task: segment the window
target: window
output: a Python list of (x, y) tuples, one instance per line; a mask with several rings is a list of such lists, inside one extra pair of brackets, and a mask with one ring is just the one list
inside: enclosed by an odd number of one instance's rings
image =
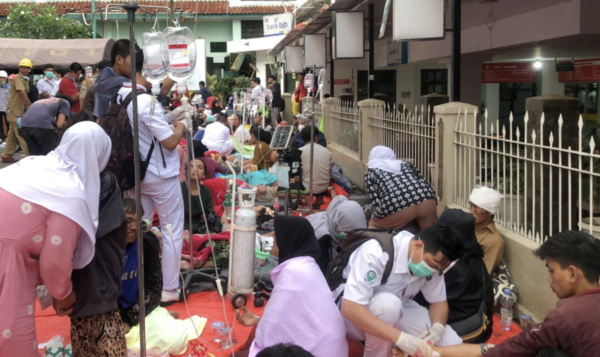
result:
[(210, 52), (213, 53), (227, 53), (227, 42), (211, 42), (210, 45)]
[(448, 83), (448, 69), (425, 69), (421, 71), (421, 95), (424, 95), (436, 93), (438, 94), (447, 95)]
[(241, 23), (242, 39), (246, 39), (259, 38), (264, 36), (263, 24), (263, 20), (242, 20)]

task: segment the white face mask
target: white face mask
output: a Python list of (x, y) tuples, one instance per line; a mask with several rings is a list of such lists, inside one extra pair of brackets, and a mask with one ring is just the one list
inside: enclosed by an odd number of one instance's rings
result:
[(298, 131), (300, 131), (306, 126), (303, 125), (298, 125)]

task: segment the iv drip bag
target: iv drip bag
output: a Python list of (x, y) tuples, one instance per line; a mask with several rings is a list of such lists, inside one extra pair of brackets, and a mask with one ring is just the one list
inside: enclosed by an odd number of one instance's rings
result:
[(143, 33), (143, 43), (144, 59), (142, 71), (142, 75), (151, 83), (154, 85), (160, 84), (167, 76), (167, 72), (162, 60), (161, 53), (161, 45), (165, 42), (165, 38), (162, 32), (151, 33)]
[(186, 80), (193, 75), (196, 65), (196, 43), (195, 38), (191, 31), (186, 27), (170, 28), (165, 29), (165, 40), (162, 44), (161, 49), (161, 54), (162, 60), (167, 71), (167, 75), (176, 82), (181, 82)]

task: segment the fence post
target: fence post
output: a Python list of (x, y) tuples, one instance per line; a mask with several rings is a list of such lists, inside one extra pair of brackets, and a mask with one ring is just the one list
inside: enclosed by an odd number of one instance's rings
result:
[(336, 98), (328, 98), (323, 101), (323, 106), (322, 106), (324, 125), (323, 124), (324, 130), (324, 134), (326, 138), (331, 138), (331, 129), (330, 127), (331, 123), (330, 114), (332, 107), (339, 104), (340, 100)]
[(374, 99), (367, 99), (358, 102), (360, 126), (359, 127), (360, 132), (359, 137), (360, 142), (359, 144), (360, 156), (361, 160), (365, 166), (368, 162), (368, 159), (371, 148), (370, 132), (369, 123), (369, 118), (372, 112), (376, 110), (376, 108), (381, 108), (385, 105), (385, 101)]
[(466, 103), (458, 102), (452, 102), (440, 105), (434, 107), (436, 131), (435, 146), (435, 159), (436, 167), (434, 184), (438, 197), (446, 206), (456, 202), (455, 185), (458, 178), (456, 174), (455, 139), (456, 137), (455, 131), (459, 116), (462, 118), (467, 114), (466, 127), (464, 130), (470, 133), (475, 133), (476, 113), (478, 107)]
[(292, 105), (292, 96), (293, 94), (288, 93), (284, 93), (281, 95), (285, 103), (285, 109), (283, 113), (281, 113), (283, 118), (282, 120), (286, 121), (291, 124), (292, 122), (293, 124)]

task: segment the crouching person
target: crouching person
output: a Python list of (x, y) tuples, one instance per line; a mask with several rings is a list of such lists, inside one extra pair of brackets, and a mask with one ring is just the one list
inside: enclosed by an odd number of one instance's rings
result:
[[(341, 303), (341, 313), (344, 318), (349, 338), (365, 342), (365, 357), (386, 357), (391, 355), (392, 343), (409, 355), (418, 356), (431, 356), (433, 351), (426, 341), (430, 340), (437, 346), (448, 346), (462, 343), (461, 338), (446, 323), (449, 311), (443, 273), (452, 267), (454, 262), (463, 255), (463, 244), (458, 232), (442, 224), (438, 224), (423, 230), (417, 237), (405, 231), (389, 238), (368, 239), (352, 252), (341, 276), (346, 280), (345, 285), (340, 285), (335, 291)], [(429, 310), (422, 307), (411, 299), (420, 291), (430, 304)], [(373, 234), (367, 231), (362, 234)]]

